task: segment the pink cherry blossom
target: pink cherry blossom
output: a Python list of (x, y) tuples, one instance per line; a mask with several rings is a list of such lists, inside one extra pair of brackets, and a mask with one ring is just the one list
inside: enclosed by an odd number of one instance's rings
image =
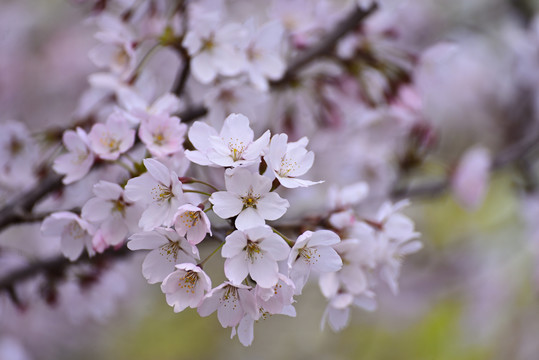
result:
[(211, 291), (211, 280), (205, 272), (199, 267), (191, 263), (183, 263), (175, 266), (177, 270), (169, 274), (162, 282), (161, 289), (166, 295), (166, 300), (169, 305), (174, 307), (174, 312), (182, 312), (186, 307), (196, 308), (202, 300), (206, 292)]
[(119, 113), (115, 112), (108, 117), (106, 124), (98, 123), (93, 126), (88, 136), (91, 149), (101, 158), (107, 160), (115, 160), (119, 158), (120, 154), (124, 153), (130, 149), (133, 146), (135, 138), (135, 130), (129, 128), (129, 125), (124, 116)]
[(180, 119), (176, 117), (170, 117), (166, 115), (153, 115), (141, 121), (140, 127), (138, 133), (141, 140), (146, 146), (152, 156), (159, 157), (170, 155), (182, 151), (183, 147), (184, 138), (187, 131), (187, 126), (180, 123)]
[(147, 279), (149, 283), (155, 283), (163, 281), (166, 277), (174, 271), (176, 265), (182, 263), (194, 263), (199, 256), (198, 249), (187, 242), (187, 240), (176, 233), (173, 229), (165, 228), (155, 228), (154, 230), (137, 233), (129, 237), (127, 245), (130, 250), (151, 250), (145, 257), (142, 267), (143, 276)]
[(85, 131), (81, 128), (77, 128), (76, 131), (68, 130), (63, 133), (63, 143), (69, 153), (61, 155), (54, 161), (53, 169), (58, 173), (67, 175), (63, 179), (63, 184), (70, 184), (83, 178), (88, 173), (94, 162), (95, 156), (89, 148), (89, 140)]
[(88, 222), (82, 219), (76, 214), (69, 212), (56, 212), (46, 218), (42, 223), (41, 230), (43, 236), (59, 240), (62, 253), (72, 261), (76, 260), (82, 253), (85, 247), (90, 257), (95, 253), (92, 246), (92, 235), (95, 230)]
[(200, 243), (205, 237), (208, 232), (212, 236), (211, 228), (211, 224), (206, 214), (202, 209), (191, 204), (187, 204), (180, 206), (174, 216), (174, 225), (175, 229), (180, 236), (185, 236), (189, 242), (193, 245)]

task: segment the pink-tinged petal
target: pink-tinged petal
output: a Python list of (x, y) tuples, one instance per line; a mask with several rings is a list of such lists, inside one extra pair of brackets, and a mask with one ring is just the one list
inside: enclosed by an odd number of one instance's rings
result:
[(289, 151), (287, 155), (289, 158), (294, 160), (295, 165), (290, 171), (287, 175), (291, 177), (295, 177), (300, 176), (306, 173), (312, 166), (314, 162), (314, 153), (311, 151), (307, 152), (307, 150), (303, 148), (296, 148)]
[(335, 232), (328, 230), (319, 230), (311, 233), (308, 247), (323, 246), (330, 246), (338, 243), (341, 241), (339, 236)]
[(159, 114), (165, 114), (169, 115), (178, 111), (180, 106), (180, 102), (179, 98), (175, 95), (171, 93), (167, 93), (160, 97), (153, 103), (151, 107), (154, 113)]
[(154, 231), (148, 231), (134, 234), (129, 237), (129, 241), (126, 246), (131, 250), (152, 250), (164, 245), (170, 241), (167, 238)]
[(72, 130), (68, 130), (63, 133), (62, 139), (63, 143), (68, 151), (73, 152), (78, 152), (83, 153), (87, 152), (87, 146), (86, 144), (76, 132)]
[(403, 245), (399, 248), (399, 253), (402, 255), (406, 255), (414, 253), (422, 249), (423, 247), (422, 243), (419, 241), (412, 241)]
[(185, 150), (185, 155), (190, 161), (199, 165), (206, 166), (211, 165), (214, 163), (208, 159), (207, 155), (203, 153), (200, 151), (195, 151)]
[[(205, 225), (201, 223), (200, 223), (196, 226), (192, 227), (187, 230), (186, 237), (190, 244), (195, 245), (201, 242), (205, 238), (208, 231)], [(199, 221), (202, 222), (202, 220)]]
[(261, 242), (258, 246), (264, 251), (271, 255), (274, 260), (280, 261), (285, 259), (289, 257), (290, 251), (290, 247), (279, 235), (273, 234), (271, 236)]
[(359, 294), (367, 290), (368, 286), (368, 280), (365, 274), (359, 266), (345, 265), (340, 271), (339, 273), (343, 281), (346, 288), (350, 293), (355, 294)]
[(258, 58), (255, 65), (259, 68), (262, 73), (272, 80), (278, 80), (283, 74), (285, 70), (285, 65), (284, 61), (280, 58), (272, 54), (268, 54), (268, 55)]
[(220, 300), (224, 292), (223, 288), (226, 284), (225, 282), (209, 292), (204, 298), (200, 304), (197, 310), (200, 316), (204, 317), (208, 316), (217, 310), (220, 304)]
[(151, 284), (163, 281), (168, 275), (174, 271), (175, 267), (176, 260), (173, 254), (169, 254), (164, 250), (159, 248), (149, 252), (145, 258), (142, 267), (142, 273), (149, 283)]
[(333, 248), (329, 247), (320, 247), (316, 249), (317, 261), (312, 261), (312, 269), (320, 273), (337, 271), (341, 269), (343, 264), (341, 258), (338, 254)]
[(327, 319), (330, 326), (333, 331), (338, 332), (345, 328), (348, 323), (350, 314), (350, 308), (339, 309), (329, 306), (328, 309), (328, 315)]
[(242, 283), (242, 282), (247, 276), (249, 272), (247, 265), (246, 257), (244, 253), (242, 253), (230, 258), (225, 261), (224, 267), (224, 271), (226, 276), (233, 284), (238, 285)]
[(247, 195), (252, 186), (255, 181), (253, 178), (255, 175), (248, 170), (243, 168), (237, 168), (233, 170), (228, 170), (225, 174), (225, 184), (227, 191), (228, 191), (239, 196), (243, 196)]
[(289, 273), (289, 277), (293, 282), (296, 288), (294, 294), (299, 296), (302, 292), (302, 290), (306, 283), (310, 274), (311, 265), (303, 260), (303, 257), (300, 257), (297, 261), (293, 262), (292, 266)]
[(272, 287), (277, 284), (279, 279), (278, 274), (278, 266), (276, 260), (272, 257), (267, 254), (258, 255), (254, 262), (248, 262), (249, 272), (252, 278), (256, 281), (259, 286), (266, 288)]
[(99, 198), (95, 197), (97, 198), (92, 198), (86, 202), (81, 211), (81, 217), (89, 221), (96, 222), (100, 222), (111, 216), (112, 211), (113, 207), (113, 202)]
[(269, 220), (275, 220), (279, 218), (285, 214), (289, 206), (289, 202), (285, 199), (282, 199), (278, 194), (274, 192), (270, 192), (265, 195), (260, 199), (258, 200), (257, 207), (258, 214), (263, 218)]
[(253, 193), (259, 195), (257, 196), (264, 195), (270, 192), (272, 186), (272, 182), (268, 177), (259, 175), (259, 174), (254, 173), (252, 174), (251, 183)]
[(191, 142), (195, 148), (205, 153), (211, 148), (208, 139), (212, 136), (218, 136), (217, 131), (212, 127), (203, 122), (197, 121), (191, 127), (188, 133), (188, 137)]
[(152, 177), (162, 184), (166, 186), (171, 186), (170, 174), (170, 170), (164, 165), (160, 162), (152, 158), (148, 158), (143, 160), (145, 166), (148, 171)]
[(405, 216), (399, 213), (395, 213), (390, 216), (389, 217), (384, 225), (384, 231), (389, 238), (394, 239), (401, 241), (406, 241), (412, 238), (419, 236), (419, 233), (414, 232), (414, 224), (412, 220)]
[(139, 226), (145, 231), (149, 231), (158, 226), (162, 225), (163, 221), (165, 220), (168, 213), (169, 208), (166, 204), (162, 204), (154, 203), (149, 206), (142, 214), (139, 222)]
[(226, 299), (222, 299), (222, 304), (217, 310), (218, 319), (223, 327), (229, 327), (236, 326), (240, 322), (243, 315), (243, 311), (242, 307), (239, 302), (239, 299), (235, 296), (230, 296)]
[(237, 332), (238, 338), (241, 344), (245, 346), (250, 346), (254, 339), (254, 319), (249, 316), (244, 316), (240, 322), (238, 326)]
[(238, 291), (240, 302), (242, 306), (244, 314), (248, 314), (255, 319), (258, 318), (258, 308), (256, 298), (253, 291), (251, 291), (249, 287), (243, 285), (239, 287)]
[(237, 230), (227, 236), (221, 252), (221, 255), (226, 258), (230, 258), (235, 256), (243, 252), (243, 250), (247, 244), (247, 238), (243, 232)]
[(278, 179), (281, 185), (287, 188), (307, 187), (310, 186), (318, 184), (325, 182), (323, 181), (313, 181), (301, 179), (285, 177), (277, 176)]
[(319, 281), (319, 286), (322, 293), (326, 298), (330, 298), (334, 296), (338, 293), (339, 287), (340, 286), (338, 276), (336, 272), (330, 273), (325, 273), (320, 276)]
[(93, 190), (94, 194), (100, 198), (108, 200), (116, 200), (120, 198), (123, 194), (123, 190), (121, 186), (115, 183), (110, 182), (102, 180), (93, 186)]
[(226, 219), (239, 214), (242, 211), (243, 205), (242, 201), (235, 195), (229, 192), (225, 191), (218, 192), (214, 192), (209, 200), (213, 205), (213, 210), (220, 218)]
[(247, 160), (253, 160), (258, 158), (269, 145), (270, 136), (270, 132), (268, 129), (260, 138), (250, 144), (244, 153), (243, 157)]
[(102, 224), (100, 228), (103, 236), (108, 244), (115, 246), (123, 242), (128, 234), (128, 229), (123, 218), (117, 216), (113, 216), (108, 219)]
[(193, 75), (200, 83), (204, 84), (208, 84), (216, 78), (217, 74), (217, 70), (214, 64), (212, 57), (206, 52), (202, 52), (194, 57), (191, 61), (191, 71)]
[(241, 114), (233, 113), (226, 118), (219, 136), (224, 139), (225, 143), (229, 143), (238, 145), (242, 144), (247, 147), (253, 140), (254, 134), (249, 124), (249, 120), (246, 116)]
[(84, 239), (87, 235), (77, 238), (70, 235), (69, 232), (63, 231), (61, 238), (61, 251), (69, 260), (74, 261), (82, 254), (84, 246)]
[(285, 134), (275, 134), (271, 139), (269, 150), (269, 156), (267, 157), (267, 161), (271, 162), (271, 167), (274, 171), (280, 169), (281, 159), (286, 153), (288, 136)]
[(252, 208), (247, 208), (240, 212), (236, 219), (235, 223), (236, 227), (240, 230), (244, 230), (253, 227), (261, 226), (265, 225), (264, 219), (259, 215), (258, 211)]
[(213, 163), (223, 167), (231, 167), (235, 165), (235, 163), (232, 157), (228, 154), (226, 154), (226, 155), (216, 151), (209, 151), (207, 155), (207, 157), (211, 163)]
[(127, 183), (125, 187), (124, 194), (127, 199), (134, 202), (138, 202), (140, 201), (147, 204), (153, 201), (151, 190), (153, 187), (157, 186), (157, 182), (148, 172), (140, 176), (130, 179)]

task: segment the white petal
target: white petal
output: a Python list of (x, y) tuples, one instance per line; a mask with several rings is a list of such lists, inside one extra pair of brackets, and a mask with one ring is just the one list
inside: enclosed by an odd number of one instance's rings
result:
[(246, 208), (245, 210), (241, 211), (236, 219), (235, 223), (236, 227), (240, 230), (248, 229), (252, 227), (263, 226), (265, 223), (264, 219), (259, 215), (258, 211), (252, 208)]
[(289, 202), (285, 199), (282, 199), (276, 192), (271, 192), (262, 197), (258, 202), (257, 205), (258, 214), (263, 218), (269, 220), (275, 220), (279, 218), (285, 214), (289, 206)]
[(241, 200), (235, 195), (227, 191), (221, 191), (219, 192), (214, 192), (209, 200), (213, 205), (213, 210), (220, 218), (226, 219), (239, 214), (243, 208), (243, 204)]
[(224, 266), (224, 270), (225, 274), (230, 281), (234, 284), (240, 285), (244, 279), (245, 279), (249, 272), (247, 264), (244, 253), (243, 252), (235, 256), (226, 260)]

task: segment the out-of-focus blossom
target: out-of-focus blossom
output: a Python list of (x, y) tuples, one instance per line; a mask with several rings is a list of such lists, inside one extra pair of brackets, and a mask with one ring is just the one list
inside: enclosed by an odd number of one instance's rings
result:
[(467, 151), (462, 157), (458, 165), (453, 174), (451, 181), (452, 190), (456, 198), (466, 209), (471, 210), (477, 209), (481, 204), (486, 194), (488, 188), (491, 163), (491, 156), (489, 150), (483, 147), (478, 146)]

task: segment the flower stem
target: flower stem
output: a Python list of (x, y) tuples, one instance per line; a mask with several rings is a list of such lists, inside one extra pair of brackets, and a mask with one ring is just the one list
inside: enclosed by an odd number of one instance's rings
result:
[(183, 188), (183, 192), (186, 193), (196, 193), (208, 196), (211, 196), (212, 194), (205, 192), (196, 190), (184, 189)]
[(216, 191), (219, 191), (219, 189), (212, 185), (206, 182), (199, 180), (191, 178), (190, 181), (190, 182), (195, 183), (199, 183), (207, 186), (211, 188)]
[(292, 247), (294, 246), (294, 242), (286, 237), (285, 235), (280, 232), (276, 229), (272, 227), (273, 232), (275, 233), (281, 237), (286, 241), (288, 245)]
[(205, 263), (221, 249), (225, 243), (225, 241), (223, 241), (213, 252), (206, 257), (203, 261), (196, 265), (199, 267), (202, 268)]

